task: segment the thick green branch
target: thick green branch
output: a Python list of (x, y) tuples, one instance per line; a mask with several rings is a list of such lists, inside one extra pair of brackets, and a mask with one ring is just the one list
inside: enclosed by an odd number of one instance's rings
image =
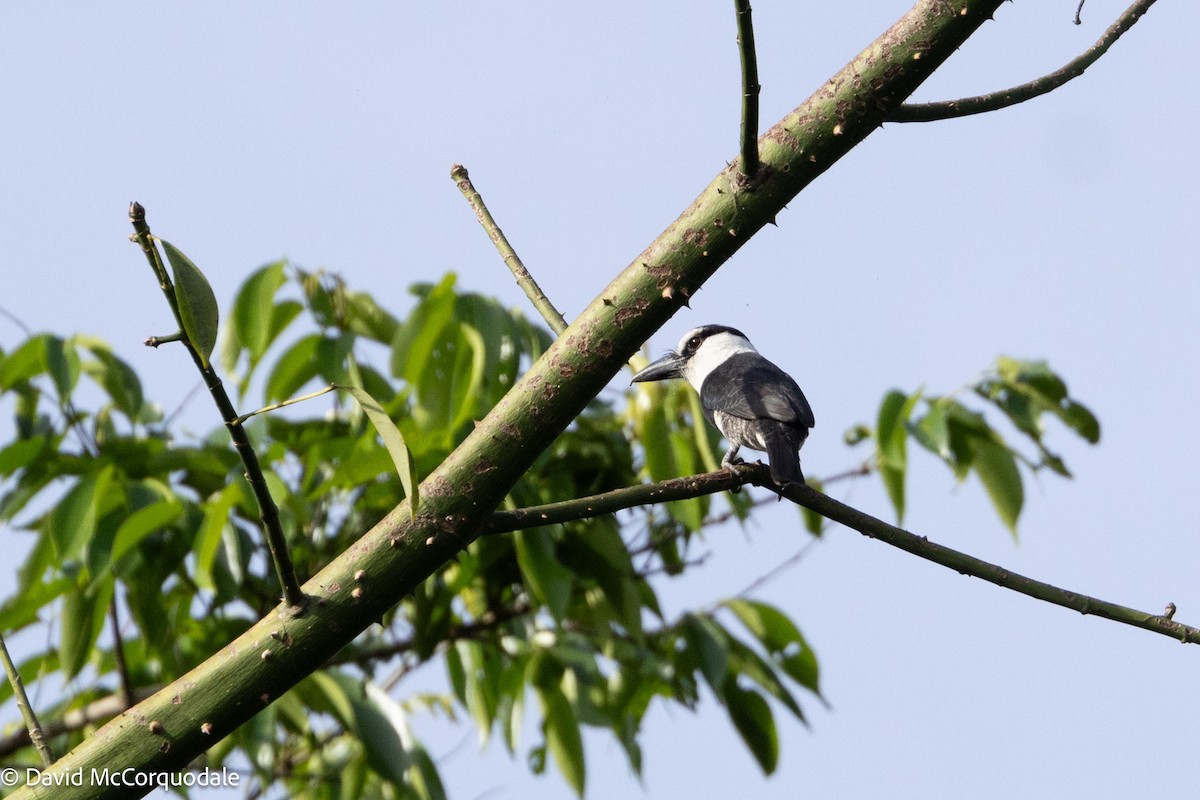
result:
[(742, 86), (740, 157), (739, 172), (747, 179), (753, 179), (757, 174), (760, 165), (758, 147), (759, 96), (761, 89), (758, 79), (757, 62), (752, 19), (752, 11), (749, 0), (735, 0), (735, 5), (738, 34), (737, 38), (741, 68)]
[[(720, 173), (683, 213), (612, 281), (421, 486), (422, 504), (414, 521), (403, 503), (304, 585), (313, 600), (302, 615), (271, 613), (191, 672), (107, 724), (52, 766), (46, 777), (96, 768), (134, 767), (141, 772), (180, 769), (323, 664), (375, 620), (455, 556), (464, 543), (476, 536), (517, 480), (648, 339), (751, 235), (771, 221), (801, 190), (864, 139), (947, 58), (994, 13), (1003, 0), (920, 0), (910, 11), (759, 140), (762, 167), (751, 189), (734, 194), (729, 191), (736, 165)], [(54, 799), (141, 797), (146, 788), (55, 786)], [(10, 796), (15, 800), (50, 795), (38, 787), (24, 787)]]
[(478, 220), (492, 241), (513, 274), (518, 284), (555, 334), (560, 336), (568, 327), (566, 320), (544, 293), (523, 263), (492, 216), (478, 191), (474, 187), (464, 166), (455, 164), (451, 169), (451, 176), (477, 216)]
[[(1139, 0), (1132, 5), (1111, 25), (1091, 48), (1056, 71), (1021, 85), (988, 94), (948, 101), (900, 105), (888, 118), (889, 122), (929, 122), (993, 111), (1024, 102), (1052, 91), (1081, 75), (1107, 51), (1117, 39), (1132, 27), (1156, 0)], [(1076, 24), (1079, 24), (1077, 11)]]
[[(249, 441), (239, 417), (212, 365), (204, 361), (185, 335), (180, 339), (199, 371), (229, 432), (236, 451), (243, 462), (246, 478), (252, 489), (259, 508), (261, 522), (269, 552), (282, 589), (284, 601), (293, 609), (303, 608), (306, 600), (292, 562), (280, 521), (278, 509), (271, 495), (256, 453)], [(143, 207), (135, 202), (130, 205), (130, 220), (135, 231), (134, 238), (141, 248), (157, 278), (161, 289), (182, 332), (184, 327), (179, 307), (169, 275), (158, 251), (147, 223)], [(156, 347), (172, 337), (152, 337), (146, 344)]]
[[(1172, 637), (1186, 643), (1200, 644), (1200, 629), (1173, 621), (1168, 615), (1144, 612), (1061, 588), (1017, 574), (998, 566), (933, 542), (859, 511), (807, 486), (792, 486), (780, 492), (788, 499), (863, 534), (933, 562), (1043, 601)], [(495, 533), (589, 518), (637, 506), (696, 497), (729, 489), (749, 483), (781, 491), (771, 483), (767, 467), (755, 464), (744, 464), (735, 468), (652, 484), (637, 485), (593, 496), (512, 511), (496, 512), (484, 532)]]

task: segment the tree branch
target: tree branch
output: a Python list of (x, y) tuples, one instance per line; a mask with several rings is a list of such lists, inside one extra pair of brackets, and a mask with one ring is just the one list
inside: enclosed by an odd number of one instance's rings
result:
[[(1117, 39), (1132, 27), (1156, 0), (1137, 0), (1104, 33), (1091, 48), (1056, 71), (1021, 85), (992, 93), (948, 101), (900, 105), (886, 120), (892, 122), (929, 122), (988, 112), (1021, 103), (1052, 91), (1081, 75), (1107, 51)], [(1076, 24), (1079, 24), (1077, 11)]]
[(541, 289), (512, 247), (488, 210), (480, 194), (474, 187), (464, 166), (456, 164), (451, 168), (451, 177), (474, 211), (479, 222), (487, 233), (526, 295), (555, 334), (561, 336), (568, 326), (566, 320)]
[(749, 0), (735, 0), (735, 4), (738, 34), (737, 39), (741, 67), (742, 87), (739, 175), (750, 181), (757, 175), (760, 165), (758, 145), (759, 96), (761, 89), (758, 77), (751, 5)]
[[(266, 615), (220, 651), (142, 703), (118, 716), (56, 762), (43, 776), (44, 782), (93, 767), (134, 768), (142, 772), (180, 769), (307, 676), (444, 565), (479, 531), (518, 479), (665, 321), (756, 232), (769, 223), (798, 193), (880, 126), (881, 122), (994, 13), (1003, 0), (919, 0), (913, 8), (760, 139), (761, 169), (752, 192), (730, 193), (735, 166), (721, 171), (679, 217), (606, 287), (444, 461), (422, 482), (420, 512), (411, 520), (406, 500), (304, 585), (313, 598), (302, 615), (287, 614), (284, 607)], [(55, 786), (55, 800), (105, 800), (149, 792), (127, 787)], [(22, 786), (9, 800), (31, 800), (38, 788)]]
[[(243, 463), (246, 478), (252, 488), (259, 508), (261, 522), (269, 552), (282, 589), (284, 599), (294, 612), (305, 607), (306, 599), (295, 571), (280, 522), (278, 509), (271, 495), (256, 453), (250, 443), (237, 413), (213, 367), (204, 361), (185, 335), (181, 340), (200, 373), (230, 434), (234, 446)], [(182, 332), (184, 326), (170, 277), (163, 263), (145, 218), (144, 208), (135, 202), (130, 205), (129, 214), (135, 233), (133, 238), (138, 243), (160, 283), (161, 289)], [(159, 343), (170, 337), (157, 337)]]
[(632, 486), (588, 497), (511, 511), (496, 512), (483, 532), (490, 534), (593, 517), (640, 505), (692, 498), (748, 484), (766, 487), (827, 518), (919, 557), (1043, 601), (1175, 638), (1185, 643), (1200, 644), (1200, 629), (1176, 622), (1167, 614), (1151, 614), (1061, 588), (1023, 576), (988, 562), (935, 543), (848, 506), (806, 485), (778, 488), (770, 481), (768, 468), (760, 464), (742, 464), (734, 468), (651, 484)]
[(19, 671), (12, 660), (2, 633), (0, 633), (0, 656), (18, 706), (25, 723), (25, 728), (20, 730), (19, 734), (24, 736), (26, 743), (33, 742), (44, 767), (54, 763), (55, 759), (47, 741), (47, 736), (30, 702)]

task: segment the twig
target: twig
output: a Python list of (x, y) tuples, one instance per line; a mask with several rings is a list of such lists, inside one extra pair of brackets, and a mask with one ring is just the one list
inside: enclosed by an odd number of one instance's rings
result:
[(54, 764), (55, 758), (49, 746), (44, 732), (31, 705), (18, 669), (13, 662), (2, 634), (0, 634), (0, 655), (17, 703), (25, 723), (24, 731), (34, 745), (44, 766)]
[(1080, 75), (1108, 51), (1110, 47), (1143, 16), (1155, 0), (1137, 0), (1104, 33), (1091, 48), (1056, 71), (1019, 86), (987, 94), (948, 101), (900, 105), (886, 120), (893, 122), (928, 122), (988, 112), (1024, 102), (1054, 90)]
[[(45, 737), (53, 737), (61, 734), (80, 730), (87, 726), (107, 721), (130, 708), (119, 692), (94, 701), (83, 707), (69, 711), (60, 719), (47, 722), (42, 729)], [(4, 758), (29, 745), (31, 741), (30, 732), (22, 727), (11, 734), (0, 738), (0, 758)], [(160, 686), (133, 689), (133, 702), (140, 702), (153, 694)]]
[(758, 146), (759, 95), (761, 90), (758, 77), (751, 5), (749, 0), (735, 0), (735, 4), (738, 34), (737, 38), (741, 68), (742, 90), (739, 174), (746, 180), (753, 179), (757, 174), (760, 166)]
[[(245, 469), (245, 476), (252, 488), (259, 507), (261, 521), (270, 555), (282, 588), (284, 601), (294, 610), (302, 609), (307, 602), (295, 571), (280, 522), (278, 509), (272, 498), (256, 453), (250, 443), (220, 379), (211, 364), (206, 364), (186, 337), (181, 342), (192, 358), (215, 402)], [(135, 202), (130, 205), (130, 220), (135, 231), (134, 240), (138, 243), (156, 276), (166, 299), (182, 331), (183, 325), (171, 280), (147, 225), (143, 207)]]
[(120, 629), (116, 595), (110, 603), (109, 610), (110, 620), (114, 642), (113, 651), (119, 682), (119, 689), (118, 694), (126, 708), (133, 706), (133, 692), (124, 652), (124, 644)]
[(488, 210), (481, 196), (473, 185), (464, 166), (455, 164), (451, 170), (451, 176), (475, 213), (478, 220), (488, 234), (507, 265), (515, 277), (518, 284), (555, 334), (560, 336), (568, 326), (564, 318), (541, 289), (512, 247)]
[(817, 538), (812, 538), (799, 550), (794, 554), (753, 581), (735, 595), (744, 598), (755, 592), (787, 570), (793, 567), (805, 558), (817, 544), (823, 540)]
[(1077, 7), (1073, 21), (1075, 25), (1082, 25), (1081, 12), (1086, 0), (1079, 0), (1079, 3)]
[(1061, 588), (1017, 574), (993, 564), (930, 541), (850, 507), (806, 485), (793, 485), (780, 489), (771, 483), (767, 467), (761, 464), (743, 464), (730, 469), (651, 484), (633, 486), (593, 496), (512, 511), (495, 512), (482, 533), (491, 534), (592, 517), (639, 505), (692, 498), (749, 484), (773, 488), (787, 498), (827, 518), (919, 557), (1043, 601), (1172, 637), (1186, 643), (1200, 644), (1200, 629), (1177, 622), (1163, 615), (1144, 612)]
[(241, 415), (234, 420), (236, 424), (240, 425), (254, 416), (273, 411), (295, 404), (316, 398), (333, 391), (338, 387), (334, 383), (324, 388), (301, 396), (281, 401)]
[[(527, 598), (519, 598), (510, 606), (486, 612), (476, 621), (458, 626), (450, 630), (440, 641), (447, 643), (463, 639), (471, 639), (504, 623), (527, 613), (532, 609)], [(326, 666), (354, 663), (358, 664), (390, 658), (411, 651), (416, 645), (415, 636), (389, 644), (352, 650), (349, 648), (328, 661)]]

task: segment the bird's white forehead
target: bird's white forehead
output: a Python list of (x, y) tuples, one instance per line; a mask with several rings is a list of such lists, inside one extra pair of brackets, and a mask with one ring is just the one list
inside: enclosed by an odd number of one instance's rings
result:
[[(705, 338), (688, 360), (684, 370), (684, 376), (693, 387), (699, 390), (704, 380), (711, 371), (731, 357), (739, 353), (756, 353), (757, 351), (748, 339), (735, 333), (722, 331)], [(691, 338), (699, 334), (702, 329), (697, 328), (685, 334), (680, 343), (678, 352), (682, 353)]]

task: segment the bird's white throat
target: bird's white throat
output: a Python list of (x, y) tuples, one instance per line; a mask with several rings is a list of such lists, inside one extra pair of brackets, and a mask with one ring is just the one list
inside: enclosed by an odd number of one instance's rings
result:
[(705, 379), (712, 371), (734, 355), (741, 353), (757, 353), (757, 351), (747, 339), (741, 336), (726, 332), (721, 332), (705, 339), (694, 354), (688, 361), (684, 371), (684, 376), (693, 388), (699, 391)]

